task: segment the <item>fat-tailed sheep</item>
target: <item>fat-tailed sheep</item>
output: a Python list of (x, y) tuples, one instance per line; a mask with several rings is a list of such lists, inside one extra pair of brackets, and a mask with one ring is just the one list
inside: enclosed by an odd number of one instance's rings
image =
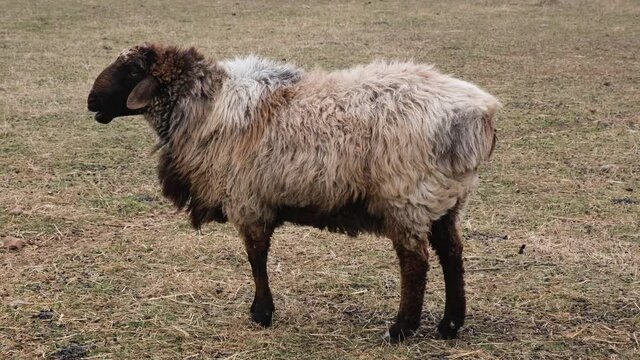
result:
[(179, 208), (186, 207), (195, 228), (209, 221), (231, 221), (243, 237), (255, 282), (255, 297), (251, 310), (252, 318), (264, 327), (271, 324), (274, 308), (267, 272), (267, 254), (273, 230), (285, 222), (313, 226), (354, 236), (363, 231), (389, 236), (399, 257), (401, 272), (401, 301), (395, 324), (389, 328), (390, 340), (402, 340), (419, 327), (428, 263), (428, 242), (440, 257), (445, 279), (446, 302), (444, 316), (437, 329), (445, 339), (455, 337), (466, 316), (459, 214), (478, 180), (478, 166), (490, 157), (495, 144), (494, 116), (500, 103), (492, 96), (472, 84), (439, 73), (430, 66), (405, 62), (378, 62), (334, 72), (318, 70), (306, 72), (290, 64), (282, 64), (252, 56), (217, 62), (207, 59), (196, 50), (145, 43), (124, 51), (97, 78), (88, 99), (88, 106), (100, 123), (107, 123), (117, 116), (143, 114), (158, 135), (160, 154), (159, 176), (164, 194)]

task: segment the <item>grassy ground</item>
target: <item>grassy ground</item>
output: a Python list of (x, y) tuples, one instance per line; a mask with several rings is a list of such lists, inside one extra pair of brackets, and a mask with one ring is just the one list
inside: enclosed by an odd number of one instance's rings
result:
[[(0, 237), (18, 237), (28, 243), (21, 251), (0, 250), (0, 352), (3, 358), (17, 359), (90, 357), (110, 359), (307, 358), (631, 358), (640, 350), (640, 5), (635, 1), (517, 1), (431, 2), (391, 1), (315, 2), (304, 5), (291, 1), (143, 1), (136, 5), (122, 1), (0, 1)], [(417, 337), (397, 347), (379, 340), (395, 314), (399, 299), (397, 262), (388, 240), (369, 236), (353, 239), (300, 227), (283, 227), (275, 236), (269, 264), (277, 310), (273, 329), (261, 330), (251, 324), (247, 314), (254, 290), (242, 245), (231, 226), (210, 224), (199, 234), (161, 198), (156, 184), (152, 134), (140, 118), (123, 118), (106, 127), (95, 123), (85, 109), (85, 99), (95, 75), (123, 49), (145, 40), (194, 45), (216, 58), (253, 52), (310, 67), (338, 68), (378, 58), (408, 58), (437, 64), (439, 68), (485, 87), (505, 103), (498, 122), (500, 142), (492, 162), (482, 170), (482, 184), (470, 204), (464, 222), (469, 317), (459, 340), (439, 341), (434, 328), (443, 310), (443, 279), (434, 256), (422, 326)]]

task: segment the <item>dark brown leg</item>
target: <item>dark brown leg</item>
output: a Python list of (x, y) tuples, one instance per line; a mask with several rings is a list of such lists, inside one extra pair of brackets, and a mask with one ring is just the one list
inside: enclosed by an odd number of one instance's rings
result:
[(457, 337), (458, 329), (464, 324), (466, 305), (463, 276), (464, 272), (462, 257), (463, 246), (461, 240), (459, 228), (457, 210), (454, 209), (435, 222), (432, 226), (430, 241), (440, 260), (444, 276), (445, 283), (446, 299), (444, 315), (438, 327), (439, 332), (444, 339), (449, 339)]
[(395, 324), (389, 330), (388, 336), (391, 342), (397, 342), (402, 341), (407, 337), (412, 335), (419, 326), (424, 297), (426, 282), (426, 275), (428, 268), (427, 253), (426, 248), (422, 255), (408, 249), (396, 243), (394, 245), (399, 260), (401, 272), (401, 298), (399, 310)]
[(267, 257), (270, 244), (270, 240), (273, 230), (262, 226), (254, 226), (241, 231), (244, 240), (246, 249), (251, 266), (255, 284), (255, 297), (250, 309), (253, 320), (262, 326), (267, 327), (271, 325), (274, 306), (267, 273)]

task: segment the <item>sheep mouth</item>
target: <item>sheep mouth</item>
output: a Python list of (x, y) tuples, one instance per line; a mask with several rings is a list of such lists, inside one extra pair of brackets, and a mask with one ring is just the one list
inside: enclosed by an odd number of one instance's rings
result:
[(98, 122), (102, 124), (107, 124), (113, 120), (114, 116), (111, 115), (101, 111), (97, 111), (95, 114), (94, 119)]

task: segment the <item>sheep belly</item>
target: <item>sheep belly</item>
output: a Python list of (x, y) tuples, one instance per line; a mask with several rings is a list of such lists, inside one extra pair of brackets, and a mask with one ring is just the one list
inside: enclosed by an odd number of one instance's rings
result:
[(323, 230), (339, 233), (343, 233), (348, 235), (354, 237), (363, 232), (380, 234), (383, 229), (383, 218), (370, 214), (365, 201), (354, 201), (343, 206), (329, 211), (324, 211), (314, 206), (299, 207), (283, 206), (277, 208), (276, 215), (276, 223), (290, 222), (298, 225), (311, 226)]

